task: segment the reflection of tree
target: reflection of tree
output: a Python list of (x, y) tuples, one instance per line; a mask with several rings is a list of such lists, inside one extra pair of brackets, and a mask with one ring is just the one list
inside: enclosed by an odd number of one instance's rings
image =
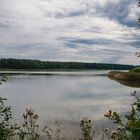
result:
[(129, 81), (117, 79), (112, 77), (108, 76), (111, 80), (116, 80), (114, 81), (118, 82), (123, 85), (131, 87), (140, 88), (140, 81)]

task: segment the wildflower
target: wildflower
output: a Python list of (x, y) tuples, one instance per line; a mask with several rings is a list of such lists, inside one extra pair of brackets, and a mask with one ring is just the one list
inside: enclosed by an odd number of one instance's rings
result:
[(91, 140), (92, 138), (92, 134), (93, 136), (92, 131), (92, 125), (91, 120), (87, 118), (83, 118), (80, 122), (80, 126), (81, 128), (82, 134), (85, 140)]
[(39, 117), (36, 113), (33, 117), (36, 121)]
[(49, 127), (45, 126), (42, 131), (43, 132)]
[(21, 126), (26, 127), (26, 125), (24, 124)]
[(110, 118), (112, 115), (112, 110), (110, 110), (105, 114), (104, 115), (104, 116)]
[(105, 127), (104, 132), (108, 132), (108, 128), (106, 128)]
[(23, 118), (26, 119), (27, 119), (27, 114), (23, 113)]
[(26, 111), (29, 116), (33, 116), (34, 114), (34, 110), (30, 108), (31, 109), (26, 109)]
[(35, 126), (39, 128), (39, 125), (38, 124)]
[(111, 132), (111, 139), (113, 139), (117, 138), (118, 134), (118, 132), (114, 130)]

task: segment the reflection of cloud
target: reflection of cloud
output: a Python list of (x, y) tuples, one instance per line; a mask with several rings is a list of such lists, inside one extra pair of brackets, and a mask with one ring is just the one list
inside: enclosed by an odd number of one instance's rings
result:
[[(89, 61), (91, 62), (95, 61), (100, 62), (129, 63), (138, 63), (138, 59), (133, 56), (135, 52), (139, 49), (139, 37), (140, 35), (136, 28), (136, 20), (140, 12), (137, 9), (135, 0), (130, 1), (128, 0), (98, 0), (89, 1), (79, 0), (75, 1), (75, 0), (68, 1), (58, 0), (60, 1), (54, 0), (51, 1), (47, 0), (23, 0), (25, 1), (17, 0), (12, 0), (12, 4), (10, 0), (0, 0), (0, 42), (1, 46), (0, 49), (0, 53), (1, 57), (35, 58), (45, 60), (78, 61)], [(110, 50), (117, 50), (112, 54)], [(125, 50), (120, 53), (118, 52), (122, 50)], [(129, 62), (130, 59), (133, 59), (133, 61)]]
[[(94, 120), (99, 120), (103, 118), (104, 113), (110, 109), (120, 112), (127, 111), (128, 107), (131, 103), (132, 97), (129, 96), (129, 92), (134, 90), (131, 88), (126, 88), (122, 86), (114, 81), (112, 81), (106, 77), (96, 76), (88, 77), (90, 76), (81, 76), (83, 77), (77, 76), (58, 76), (55, 75), (51, 76), (14, 76), (10, 78), (7, 85), (2, 86), (1, 90), (0, 95), (8, 98), (9, 105), (12, 105), (15, 112), (14, 114), (15, 118), (19, 118), (25, 109), (25, 108), (30, 107), (35, 108), (40, 115), (40, 116), (44, 121), (50, 117), (54, 117), (61, 118), (65, 117), (66, 119), (70, 117), (69, 114), (70, 112), (80, 114), (80, 116), (87, 116), (94, 117)], [(15, 103), (20, 102), (18, 106)]]

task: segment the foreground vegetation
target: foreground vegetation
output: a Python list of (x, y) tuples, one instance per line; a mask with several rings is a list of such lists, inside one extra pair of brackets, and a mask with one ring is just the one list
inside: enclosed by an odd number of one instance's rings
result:
[[(40, 140), (44, 138), (44, 139), (49, 140), (59, 140), (63, 139), (66, 140), (69, 139), (64, 135), (62, 138), (61, 134), (63, 130), (59, 129), (60, 128), (54, 129), (48, 126), (45, 126), (41, 132), (37, 122), (39, 117), (35, 112), (33, 109), (26, 109), (26, 111), (23, 115), (23, 124), (21, 125), (11, 123), (12, 118), (11, 109), (10, 107), (5, 106), (5, 98), (0, 97), (0, 140)], [(100, 140), (105, 140), (103, 139), (107, 138), (111, 140), (139, 140), (140, 138), (140, 99), (138, 96), (134, 95), (135, 93), (136, 92), (132, 93), (136, 98), (136, 102), (132, 105), (129, 114), (124, 117), (120, 117), (120, 115), (116, 112), (109, 110), (104, 116), (113, 121), (116, 127), (116, 129), (111, 131), (111, 133), (106, 127), (102, 133), (102, 136)], [(81, 131), (81, 135), (78, 137), (73, 138), (76, 140), (94, 140), (94, 135), (96, 131), (96, 128), (94, 133), (94, 130), (93, 132), (94, 125), (91, 120), (87, 118), (83, 118), (79, 123)], [(109, 137), (105, 137), (105, 135), (107, 136)]]
[(134, 66), (132, 65), (126, 65), (116, 64), (100, 63), (90, 63), (74, 62), (59, 62), (43, 61), (37, 60), (21, 59), (16, 59), (8, 58), (10, 59), (2, 58), (0, 60), (0, 69), (10, 69), (27, 70), (40, 70), (38, 69), (44, 70), (55, 69), (53, 70), (59, 69), (59, 70), (63, 69), (67, 70), (74, 69), (105, 69), (111, 69), (126, 70), (134, 68)]

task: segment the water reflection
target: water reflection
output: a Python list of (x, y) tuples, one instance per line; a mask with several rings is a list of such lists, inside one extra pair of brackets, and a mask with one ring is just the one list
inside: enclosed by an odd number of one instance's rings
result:
[(38, 113), (42, 124), (46, 123), (50, 118), (60, 119), (62, 118), (66, 120), (71, 120), (71, 116), (75, 116), (79, 119), (86, 116), (98, 122), (102, 122), (104, 118), (104, 113), (110, 109), (114, 110), (118, 112), (126, 112), (129, 110), (129, 106), (133, 101), (132, 97), (129, 95), (130, 91), (137, 90), (133, 87), (127, 87), (119, 84), (105, 76), (98, 76), (101, 74), (105, 74), (109, 71), (94, 71), (90, 72), (86, 71), (82, 76), (82, 72), (77, 77), (73, 75), (79, 72), (73, 73), (69, 73), (69, 75), (61, 73), (62, 74), (55, 74), (51, 73), (51, 75), (14, 75), (10, 76), (8, 82), (4, 84), (0, 87), (0, 96), (6, 97), (8, 100), (8, 104), (12, 105), (12, 111), (15, 119), (20, 119), (22, 114), (26, 108), (30, 107), (35, 109)]
[(131, 81), (121, 80), (109, 77), (110, 79), (115, 81), (125, 86), (137, 88), (140, 88), (140, 81), (136, 81), (135, 83), (135, 81)]

